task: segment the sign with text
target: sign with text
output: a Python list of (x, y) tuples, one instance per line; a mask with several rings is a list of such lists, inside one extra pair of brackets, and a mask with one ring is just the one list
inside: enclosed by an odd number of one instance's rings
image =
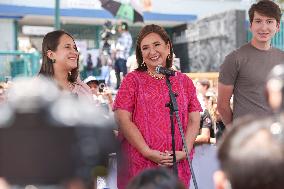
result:
[(32, 35), (43, 36), (49, 32), (54, 31), (54, 27), (42, 26), (30, 26), (24, 25), (22, 28), (22, 33), (26, 35)]

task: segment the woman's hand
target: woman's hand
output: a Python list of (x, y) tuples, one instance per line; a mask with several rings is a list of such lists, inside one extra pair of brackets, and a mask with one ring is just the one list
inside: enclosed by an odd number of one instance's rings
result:
[(146, 153), (145, 153), (144, 157), (145, 157), (150, 160), (156, 163), (161, 166), (172, 166), (173, 157), (168, 153), (164, 152), (161, 152), (157, 150), (151, 150), (151, 149)]
[[(171, 151), (165, 151), (165, 155), (166, 154), (171, 157), (172, 157), (171, 160), (172, 161), (165, 161), (167, 160), (161, 162), (160, 166), (173, 166), (173, 152)], [(176, 159), (177, 162), (186, 158), (186, 153), (183, 151), (175, 151)]]
[[(176, 161), (178, 162), (184, 159), (186, 159), (186, 152), (182, 151), (175, 151), (176, 155)], [(170, 152), (171, 154), (173, 153), (171, 152)]]

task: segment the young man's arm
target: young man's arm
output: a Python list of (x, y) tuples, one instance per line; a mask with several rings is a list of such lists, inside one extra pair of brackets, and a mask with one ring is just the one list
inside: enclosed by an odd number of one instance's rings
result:
[(218, 85), (218, 92), (217, 107), (220, 114), (223, 122), (225, 125), (226, 126), (232, 122), (233, 116), (232, 110), (230, 104), (230, 100), (233, 93), (234, 86), (232, 85), (226, 85), (219, 82)]

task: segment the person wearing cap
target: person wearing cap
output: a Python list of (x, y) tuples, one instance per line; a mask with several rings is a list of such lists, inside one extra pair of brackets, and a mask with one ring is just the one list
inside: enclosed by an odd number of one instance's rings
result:
[(196, 89), (198, 93), (198, 97), (197, 95), (199, 101), (201, 105), (203, 110), (204, 110), (205, 107), (206, 95), (207, 92), (210, 87), (210, 83), (208, 79), (199, 79), (196, 83)]
[(96, 105), (102, 106), (107, 105), (107, 109), (110, 113), (112, 111), (112, 107), (113, 103), (112, 95), (111, 91), (107, 88), (104, 82), (104, 80), (99, 81), (96, 77), (92, 76), (88, 76), (84, 81), (90, 88), (92, 92), (94, 101), (95, 101)]
[(214, 137), (214, 133), (213, 122), (211, 116), (209, 112), (210, 107), (209, 106), (209, 96), (207, 96), (208, 92), (208, 90), (210, 87), (210, 83), (208, 79), (201, 79), (196, 82), (196, 87), (198, 94), (198, 99), (202, 107), (203, 111), (201, 114), (200, 125), (200, 131), (195, 141), (195, 144), (206, 144), (210, 143), (210, 138), (212, 138)]
[[(284, 63), (284, 52), (271, 46), (271, 39), (280, 29), (281, 11), (279, 6), (275, 2), (266, 0), (261, 0), (251, 6), (249, 10), (250, 29), (252, 33), (252, 37), (251, 41), (243, 46), (227, 55), (223, 63), (220, 68), (218, 88), (218, 110), (225, 125), (227, 126), (237, 119), (247, 115), (264, 116), (271, 114), (272, 111), (267, 102), (265, 91), (266, 78), (270, 71), (275, 65)], [(233, 110), (230, 105), (230, 100), (233, 95)]]

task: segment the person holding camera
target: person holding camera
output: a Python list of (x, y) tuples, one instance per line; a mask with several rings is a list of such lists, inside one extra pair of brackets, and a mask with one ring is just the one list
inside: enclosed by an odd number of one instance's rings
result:
[(122, 22), (122, 23), (118, 25), (118, 31), (120, 34), (119, 39), (118, 37), (115, 49), (115, 58), (116, 56), (115, 65), (115, 71), (117, 82), (116, 89), (118, 89), (121, 83), (120, 72), (122, 72), (124, 77), (127, 73), (127, 68), (126, 63), (129, 56), (132, 45), (132, 39), (131, 35), (128, 30), (128, 25), (126, 22)]
[(113, 100), (112, 97), (112, 93), (110, 89), (106, 87), (106, 84), (102, 81), (104, 80), (98, 80), (93, 76), (89, 76), (89, 77), (84, 80), (84, 81), (91, 89), (93, 95), (93, 99), (94, 99), (96, 105), (101, 106), (106, 106), (107, 111), (110, 112), (112, 111)]

